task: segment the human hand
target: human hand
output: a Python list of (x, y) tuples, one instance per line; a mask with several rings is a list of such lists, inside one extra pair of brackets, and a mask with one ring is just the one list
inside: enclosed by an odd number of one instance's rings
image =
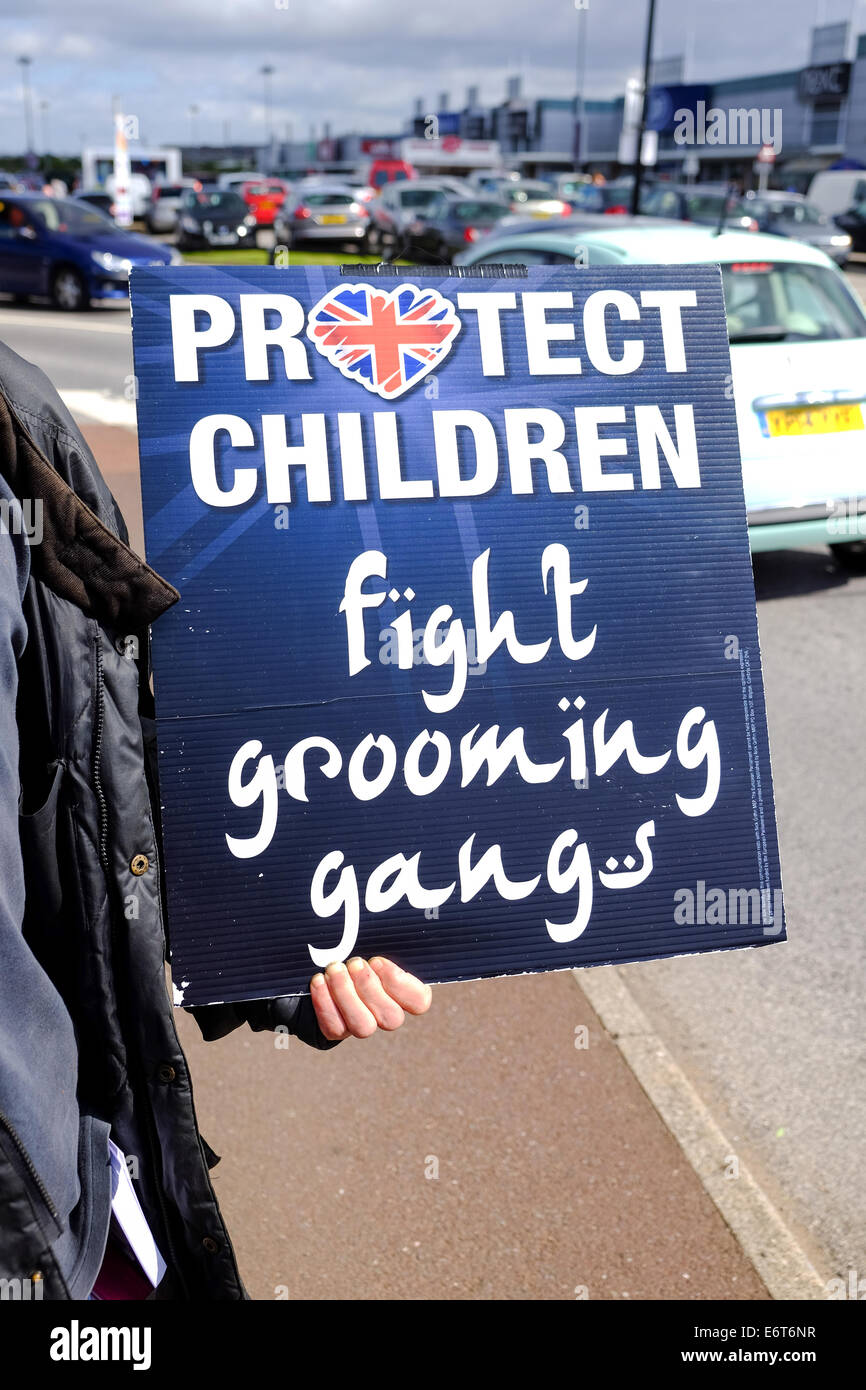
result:
[(323, 973), (318, 973), (311, 979), (311, 998), (321, 1031), (329, 1041), (341, 1040), (351, 1035), (360, 1038), (371, 1036), (378, 1030), (393, 1031), (402, 1025), (406, 1012), (417, 1016), (426, 1013), (432, 1001), (432, 989), (385, 958), (375, 956), (369, 962), (354, 956), (348, 963), (332, 962)]

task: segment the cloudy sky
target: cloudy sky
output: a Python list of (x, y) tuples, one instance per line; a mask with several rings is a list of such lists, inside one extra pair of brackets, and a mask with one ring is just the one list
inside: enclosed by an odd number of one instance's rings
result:
[[(573, 0), (278, 0), (39, 0), (4, 0), (0, 26), (0, 152), (13, 153), (25, 147), (19, 54), (31, 55), (37, 147), (77, 153), (83, 143), (101, 143), (110, 138), (111, 94), (121, 94), (126, 111), (137, 115), (142, 138), (157, 144), (264, 139), (263, 65), (272, 64), (273, 119), (277, 134), (305, 138), (329, 120), (333, 133), (354, 130), (376, 133), (399, 131), (419, 96), (431, 110), (444, 90), (461, 106), (468, 85), (477, 84), (484, 104), (501, 100), (507, 74), (520, 74), (526, 95), (573, 95), (578, 17)], [(658, 0), (655, 53), (658, 57), (687, 52), (687, 79), (698, 80), (800, 67), (808, 61), (808, 30), (813, 23), (852, 19), (854, 32), (866, 31), (866, 0)], [(641, 64), (646, 0), (590, 0), (586, 16), (588, 96), (612, 96)]]

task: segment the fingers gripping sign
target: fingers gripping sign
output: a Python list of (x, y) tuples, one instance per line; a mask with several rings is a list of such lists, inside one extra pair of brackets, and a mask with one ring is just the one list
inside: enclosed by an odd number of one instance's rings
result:
[(316, 973), (311, 982), (311, 997), (320, 1028), (327, 1039), (333, 1042), (351, 1036), (362, 1038), (370, 1036), (379, 1030), (393, 1031), (401, 1026), (407, 1013), (417, 1015), (426, 1013), (432, 1001), (432, 988), (385, 958), (376, 957), (368, 962), (359, 957), (353, 957), (346, 966), (341, 962), (332, 962), (323, 973)]

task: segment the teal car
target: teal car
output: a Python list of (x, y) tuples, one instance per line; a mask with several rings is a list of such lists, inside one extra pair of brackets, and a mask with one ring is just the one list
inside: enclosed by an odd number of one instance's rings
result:
[(834, 262), (820, 250), (790, 239), (752, 232), (722, 232), (686, 225), (586, 229), (559, 227), (490, 236), (457, 257), (456, 264), (515, 263), (540, 266), (573, 263), (578, 255), (589, 265), (720, 263), (723, 281), (750, 540), (753, 552), (828, 543), (842, 562), (861, 569), (866, 551), (866, 313)]

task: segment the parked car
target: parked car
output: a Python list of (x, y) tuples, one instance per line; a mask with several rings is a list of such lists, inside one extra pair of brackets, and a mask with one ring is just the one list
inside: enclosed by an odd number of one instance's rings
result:
[[(846, 238), (848, 242), (848, 251), (853, 251), (861, 253), (866, 249), (866, 200), (853, 206), (844, 213), (837, 214), (830, 224), (832, 228)], [(840, 259), (840, 263), (845, 263)]]
[[(152, 187), (150, 179), (145, 175), (137, 173), (130, 173), (128, 181), (128, 186), (132, 215), (134, 219), (141, 220), (145, 218), (152, 194)], [(116, 197), (115, 177), (113, 173), (106, 176), (104, 189), (112, 198)]]
[(397, 182), (386, 185), (379, 196), (378, 202), (392, 217), (397, 227), (401, 230), (411, 222), (423, 216), (426, 211), (444, 196), (479, 197), (461, 181), (450, 178), (424, 177), (405, 182)]
[[(548, 235), (551, 229), (550, 220), (509, 213), (488, 233), (491, 237)], [(610, 217), (602, 213), (577, 212), (556, 220), (555, 226), (557, 231), (603, 230), (611, 227)], [(676, 220), (653, 217), (642, 214), (636, 216), (626, 213), (616, 217), (617, 229), (627, 226), (658, 228), (678, 225)]]
[(460, 198), (440, 192), (432, 201), (419, 210), (416, 217), (402, 227), (403, 240), (398, 250), (398, 255), (424, 262), (450, 262), (453, 255), (489, 234), (509, 212), (509, 204), (498, 200), (479, 197)]
[(349, 244), (362, 252), (377, 254), (391, 250), (397, 241), (397, 229), (387, 210), (379, 206), (381, 200), (375, 199), (368, 204), (358, 200), (355, 190), (343, 184), (326, 185), (316, 184), (300, 191), (299, 201), (291, 200), (279, 211), (275, 225), (275, 245), (270, 261), (275, 261), (277, 247), (309, 242), (339, 245)]
[(237, 192), (207, 185), (194, 190), (186, 189), (181, 196), (178, 219), (178, 247), (183, 250), (202, 248), (234, 247), (255, 244), (256, 222), (245, 201)]
[(238, 192), (243, 184), (256, 181), (260, 176), (254, 169), (245, 171), (232, 171), (219, 174), (216, 180), (217, 187), (224, 189)]
[(366, 176), (367, 183), (377, 189), (383, 189), (388, 183), (405, 181), (416, 177), (416, 172), (413, 166), (407, 162), (399, 159), (389, 158), (377, 158), (372, 161)]
[(820, 250), (796, 240), (759, 233), (722, 232), (682, 224), (653, 228), (611, 222), (609, 229), (565, 230), (554, 223), (542, 233), (494, 237), (458, 256), (457, 264), (570, 264), (581, 247), (591, 265), (720, 263), (724, 289), (751, 550), (755, 551), (829, 543), (841, 560), (861, 568), (866, 547), (862, 538), (866, 521), (866, 422), (866, 313), (835, 263)]
[(841, 266), (845, 264), (852, 248), (852, 237), (801, 195), (778, 191), (767, 191), (759, 193), (747, 193), (741, 204), (757, 222), (760, 230), (776, 235), (793, 237), (821, 249)]
[(113, 221), (115, 205), (113, 197), (103, 189), (95, 189), (93, 190), (77, 190), (68, 196), (74, 201), (80, 201), (98, 209)]
[(145, 214), (145, 220), (148, 231), (152, 234), (171, 232), (176, 228), (183, 196), (187, 191), (200, 189), (202, 185), (200, 181), (195, 179), (182, 179), (176, 183), (158, 183), (153, 188), (150, 202)]
[(521, 181), (520, 171), (493, 171), (486, 169), (473, 171), (468, 175), (467, 182), (477, 194), (482, 194), (496, 198), (505, 198), (508, 187)]
[(292, 191), (286, 181), (274, 179), (260, 179), (243, 183), (238, 191), (246, 204), (249, 212), (254, 218), (257, 226), (266, 228), (274, 226), (277, 214)]
[(592, 183), (591, 175), (574, 171), (557, 174), (552, 181), (552, 185), (557, 195), (567, 201), (571, 201), (579, 190)]
[(552, 189), (550, 185), (538, 180), (522, 180), (509, 184), (502, 189), (500, 196), (510, 203), (511, 211), (537, 218), (547, 218), (567, 215), (572, 209), (572, 204), (561, 197)]
[(628, 214), (631, 210), (631, 194), (632, 180), (628, 178), (609, 182), (604, 184), (583, 183), (576, 187), (569, 199), (572, 210), (576, 212), (588, 212), (606, 215)]
[(822, 212), (834, 218), (857, 204), (866, 201), (866, 170), (835, 170), (829, 169), (815, 174), (809, 185), (807, 194), (808, 200)]
[(377, 189), (368, 183), (366, 179), (360, 176), (349, 176), (342, 179), (346, 186), (354, 191), (357, 200), (365, 203), (369, 202), (377, 196)]
[[(673, 184), (660, 181), (648, 187), (642, 187), (639, 202), (640, 213), (718, 228), (724, 211), (724, 227), (730, 230), (753, 231), (760, 230), (757, 217), (744, 200), (724, 185), (717, 186)], [(630, 191), (627, 201), (629, 205), (631, 196)]]
[(180, 263), (181, 257), (174, 249), (119, 228), (99, 210), (78, 200), (49, 198), (41, 195), (1, 195), (0, 200), (0, 291), (21, 297), (48, 296), (60, 310), (85, 310), (93, 300), (126, 298), (129, 274), (133, 265), (162, 265)]

